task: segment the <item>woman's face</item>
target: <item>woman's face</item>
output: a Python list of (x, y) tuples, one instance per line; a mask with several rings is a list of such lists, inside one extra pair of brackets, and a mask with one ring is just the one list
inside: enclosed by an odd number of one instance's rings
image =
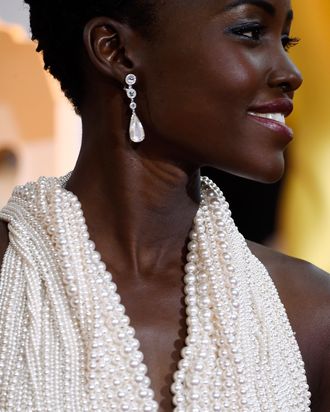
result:
[[(281, 177), (284, 166), (283, 152), (292, 138), (290, 131), (283, 125), (283, 115), (287, 116), (292, 109), (293, 92), (301, 85), (301, 77), (285, 50), (288, 43), (292, 12), (289, 0), (204, 0), (178, 1), (172, 0), (161, 6), (159, 14), (159, 31), (152, 42), (146, 44), (141, 56), (142, 63), (141, 74), (137, 72), (140, 92), (138, 99), (138, 112), (145, 126), (147, 139), (144, 148), (152, 150), (153, 144), (171, 156), (195, 165), (208, 165), (256, 180), (271, 182)], [(269, 114), (270, 119), (265, 119), (265, 114)]]

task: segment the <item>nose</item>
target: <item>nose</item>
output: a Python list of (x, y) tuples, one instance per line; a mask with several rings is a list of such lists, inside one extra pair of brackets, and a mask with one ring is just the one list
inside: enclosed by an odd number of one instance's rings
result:
[(272, 60), (272, 68), (269, 74), (268, 81), (268, 85), (272, 88), (276, 88), (280, 90), (284, 93), (293, 96), (294, 91), (298, 89), (301, 85), (303, 81), (302, 75), (299, 70), (292, 61), (289, 57), (287, 53), (283, 50), (278, 57), (278, 59)]

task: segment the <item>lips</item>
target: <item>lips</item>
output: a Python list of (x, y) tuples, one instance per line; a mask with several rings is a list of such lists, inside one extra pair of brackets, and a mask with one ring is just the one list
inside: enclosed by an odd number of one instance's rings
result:
[(287, 138), (292, 139), (293, 135), (293, 131), (285, 124), (285, 118), (291, 113), (293, 109), (293, 105), (291, 99), (278, 99), (273, 101), (265, 103), (252, 106), (248, 110), (248, 115), (254, 119), (257, 122), (270, 129), (273, 131), (280, 133), (286, 136)]
[(249, 107), (248, 111), (262, 114), (273, 113), (280, 113), (284, 115), (286, 117), (290, 115), (293, 110), (293, 105), (292, 100), (285, 98), (280, 98), (282, 99), (277, 99), (266, 103), (258, 104)]

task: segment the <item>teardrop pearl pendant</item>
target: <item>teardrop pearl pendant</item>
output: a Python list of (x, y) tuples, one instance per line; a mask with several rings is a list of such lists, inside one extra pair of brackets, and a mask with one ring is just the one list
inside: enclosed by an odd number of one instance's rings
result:
[(145, 138), (144, 130), (141, 122), (135, 112), (133, 112), (131, 118), (129, 131), (131, 140), (136, 143), (142, 142)]
[(136, 113), (136, 108), (137, 106), (134, 100), (137, 94), (135, 89), (132, 87), (136, 82), (136, 76), (133, 74), (127, 74), (125, 81), (129, 88), (125, 88), (128, 98), (131, 100), (130, 107), (132, 111), (132, 114), (130, 122), (129, 133), (131, 141), (135, 143), (141, 143), (145, 138), (145, 134), (143, 126)]

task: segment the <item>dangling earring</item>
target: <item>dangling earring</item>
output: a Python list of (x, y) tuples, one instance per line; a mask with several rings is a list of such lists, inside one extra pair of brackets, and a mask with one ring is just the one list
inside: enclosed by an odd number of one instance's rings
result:
[(145, 138), (145, 134), (144, 129), (141, 122), (138, 117), (135, 110), (137, 106), (134, 100), (137, 94), (135, 89), (132, 87), (136, 82), (136, 76), (133, 74), (127, 74), (125, 81), (129, 88), (125, 88), (128, 98), (131, 99), (130, 107), (132, 111), (132, 114), (130, 122), (129, 132), (131, 141), (138, 143), (142, 142)]

